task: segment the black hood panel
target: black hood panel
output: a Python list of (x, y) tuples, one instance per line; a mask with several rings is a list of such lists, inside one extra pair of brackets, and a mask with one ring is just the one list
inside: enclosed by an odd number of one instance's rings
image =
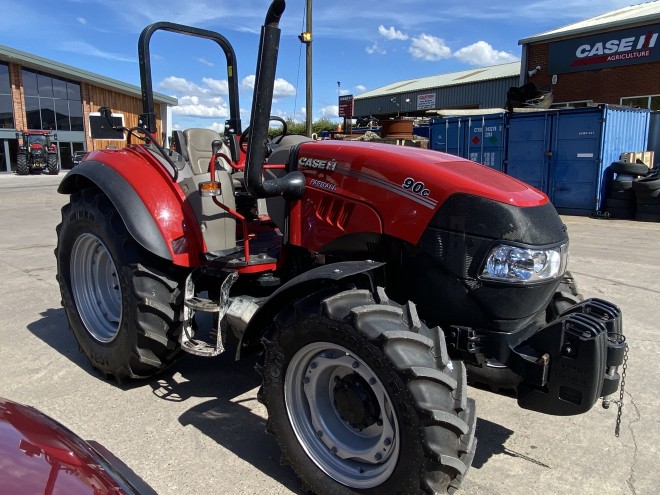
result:
[(566, 229), (553, 205), (549, 202), (543, 205), (530, 207), (522, 207), (510, 205), (486, 198), (467, 194), (459, 193), (453, 195), (444, 202), (430, 223), (429, 227), (454, 232), (460, 232), (472, 236), (537, 246), (544, 246), (563, 243), (568, 239)]

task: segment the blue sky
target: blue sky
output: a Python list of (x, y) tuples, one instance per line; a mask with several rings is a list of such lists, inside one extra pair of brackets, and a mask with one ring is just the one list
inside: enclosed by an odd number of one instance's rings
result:
[[(576, 0), (569, 2), (554, 0), (532, 0), (525, 2), (506, 0), (340, 0), (326, 1), (314, 0), (313, 118), (336, 118), (338, 94), (357, 94), (397, 81), (513, 61), (520, 58), (520, 39), (637, 2), (626, 0)], [(251, 103), (259, 30), (269, 3), (263, 0), (2, 0), (2, 20), (0, 24), (0, 43), (21, 50), (139, 86), (137, 42), (140, 31), (150, 23), (158, 21), (175, 22), (220, 32), (232, 43), (237, 55), (242, 119), (247, 123)], [(222, 128), (227, 115), (226, 69), (223, 54), (213, 42), (158, 31), (153, 37), (151, 47), (154, 90), (179, 98), (179, 107), (173, 109), (174, 128), (201, 127)], [(297, 36), (303, 31), (305, 0), (287, 0), (287, 9), (281, 22), (282, 34), (273, 114), (302, 121), (305, 117), (305, 54)]]

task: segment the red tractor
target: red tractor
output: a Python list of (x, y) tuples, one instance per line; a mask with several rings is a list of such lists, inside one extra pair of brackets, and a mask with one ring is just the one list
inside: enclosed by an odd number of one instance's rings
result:
[(59, 172), (59, 164), (56, 145), (53, 141), (57, 140), (55, 135), (49, 131), (30, 130), (15, 134), (17, 141), (21, 140), (17, 156), (17, 175), (26, 175), (37, 172), (46, 171), (51, 175), (57, 175)]
[[(454, 492), (464, 477), (475, 454), (475, 403), (468, 397), (467, 380), (516, 389), (519, 406), (551, 415), (577, 415), (618, 391), (625, 350), (621, 313), (615, 305), (599, 299), (580, 300), (567, 272), (568, 240), (566, 229), (547, 197), (524, 183), (467, 160), (433, 151), (381, 144), (313, 140), (287, 134), (286, 124), (277, 138), (267, 138), (284, 0), (273, 0), (262, 28), (250, 128), (240, 128), (236, 55), (226, 38), (214, 32), (168, 23), (150, 24), (139, 37), (139, 54), (144, 112), (137, 127), (129, 130), (125, 149), (94, 151), (62, 181), (58, 191), (71, 197), (63, 208), (56, 255), (63, 305), (77, 341), (95, 369), (120, 381), (151, 376), (176, 362), (184, 352), (211, 357), (233, 344), (237, 358), (258, 354), (262, 385), (258, 396), (268, 409), (268, 429), (278, 440), (284, 461), (292, 466), (308, 491), (331, 494)], [(208, 128), (175, 132), (169, 150), (157, 142), (148, 41), (158, 29), (214, 40), (226, 55), (230, 110), (223, 137)], [(213, 312), (214, 329), (201, 328), (198, 312)]]

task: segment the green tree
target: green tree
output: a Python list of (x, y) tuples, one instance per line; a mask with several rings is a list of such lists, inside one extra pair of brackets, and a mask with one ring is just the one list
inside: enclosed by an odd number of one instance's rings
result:
[[(336, 130), (338, 124), (326, 118), (322, 118), (312, 123), (312, 129), (313, 133), (320, 134), (322, 130), (332, 131)], [(290, 118), (286, 119), (287, 125), (287, 133), (291, 135), (306, 135), (306, 127), (305, 123), (295, 122)], [(281, 134), (281, 126), (269, 128), (269, 132), (268, 133), (271, 138)]]

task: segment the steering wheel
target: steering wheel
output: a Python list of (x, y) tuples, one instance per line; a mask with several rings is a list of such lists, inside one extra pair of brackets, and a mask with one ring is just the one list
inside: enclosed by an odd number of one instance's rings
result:
[[(282, 118), (278, 116), (270, 116), (268, 121), (276, 121), (282, 124), (282, 132), (278, 135), (273, 138), (268, 140), (269, 143), (279, 144), (283, 138), (288, 134), (288, 127), (286, 121)], [(247, 154), (247, 144), (249, 137), (251, 126), (248, 126), (243, 132), (240, 137), (239, 144), (241, 151)]]

